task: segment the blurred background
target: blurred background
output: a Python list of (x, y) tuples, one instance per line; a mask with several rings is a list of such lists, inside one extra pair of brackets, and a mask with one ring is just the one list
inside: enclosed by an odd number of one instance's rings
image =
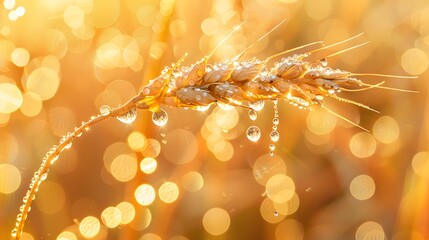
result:
[[(44, 0), (37, 1), (3, 0), (0, 9), (0, 239), (8, 239), (33, 172), (38, 168), (45, 153), (68, 132), (98, 113), (101, 105), (116, 106), (134, 96), (150, 79), (159, 75), (164, 66), (169, 66), (187, 52), (183, 65), (190, 65), (209, 53), (236, 26), (243, 22), (243, 26), (224, 42), (214, 54), (210, 62), (231, 58), (283, 20), (286, 22), (249, 50), (243, 59), (256, 57), (262, 59), (284, 50), (321, 40), (328, 44), (365, 32), (343, 49), (370, 40), (367, 45), (328, 59), (329, 66), (359, 73), (376, 73), (420, 76), (416, 79), (362, 77), (363, 81), (374, 84), (384, 81), (386, 86), (420, 91), (416, 94), (378, 89), (340, 94), (378, 110), (379, 114), (344, 103), (328, 101), (326, 106), (370, 130), (365, 132), (322, 110), (300, 110), (283, 101), (279, 102), (280, 137), (272, 158), (268, 155), (274, 110), (272, 102), (267, 102), (254, 121), (250, 120), (246, 109), (224, 110), (214, 106), (205, 112), (163, 107), (170, 117), (167, 126), (160, 128), (152, 123), (150, 111), (139, 110), (135, 123), (125, 124), (112, 118), (93, 127), (60, 156), (39, 191), (27, 220), (23, 239), (173, 239), (406, 239), (421, 240), (429, 238), (429, 171), (427, 97), (429, 54), (429, 2), (425, 0), (209, 0), (201, 1), (179, 0)], [(261, 129), (261, 138), (256, 144), (246, 139), (246, 129), (253, 124)], [(327, 54), (341, 49), (327, 49)]]

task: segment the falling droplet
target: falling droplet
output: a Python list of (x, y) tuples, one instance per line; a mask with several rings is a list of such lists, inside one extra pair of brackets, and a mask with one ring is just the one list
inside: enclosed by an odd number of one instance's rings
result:
[(251, 109), (250, 109), (248, 113), (250, 119), (253, 121), (257, 119), (257, 112), (255, 110)]
[(163, 109), (159, 109), (157, 112), (153, 112), (152, 116), (152, 120), (155, 125), (162, 127), (166, 125), (168, 121), (168, 115)]
[(111, 108), (109, 106), (105, 105), (104, 105), (100, 107), (100, 114), (103, 116), (108, 116), (111, 112)]
[(274, 125), (278, 125), (279, 123), (279, 119), (277, 118), (273, 118), (273, 121), (272, 121)]
[(248, 128), (246, 132), (247, 136), (248, 139), (253, 142), (257, 142), (260, 139), (261, 133), (260, 129), (256, 126), (252, 126)]
[(276, 142), (278, 141), (280, 136), (279, 137), (279, 132), (277, 131), (272, 131), (270, 134), (270, 138), (272, 142)]
[(320, 61), (320, 62), (323, 67), (327, 67), (328, 63), (326, 58), (322, 58)]
[(135, 108), (132, 109), (126, 113), (120, 116), (116, 117), (117, 119), (123, 123), (128, 124), (132, 123), (136, 120), (137, 116), (137, 112)]
[(274, 151), (276, 147), (274, 144), (270, 144), (269, 146), (269, 150), (272, 151)]
[(252, 103), (249, 103), (249, 107), (256, 111), (260, 111), (264, 108), (265, 102), (262, 100), (258, 101)]
[(276, 210), (275, 212), (274, 210), (273, 215), (277, 217), (279, 214)]
[(162, 139), (161, 141), (163, 144), (167, 144), (167, 140), (166, 139)]

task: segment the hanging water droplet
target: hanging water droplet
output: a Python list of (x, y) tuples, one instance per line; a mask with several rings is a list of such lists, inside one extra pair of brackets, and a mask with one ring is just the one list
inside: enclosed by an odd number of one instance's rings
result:
[(251, 109), (250, 109), (248, 113), (250, 119), (253, 121), (257, 119), (257, 112), (255, 110)]
[(262, 100), (258, 101), (257, 101), (250, 103), (249, 102), (249, 107), (256, 111), (260, 111), (264, 108), (265, 102)]
[(137, 112), (135, 108), (132, 109), (126, 113), (120, 116), (117, 116), (116, 118), (123, 123), (128, 124), (132, 123), (136, 120), (137, 116)]
[(217, 104), (219, 107), (220, 108), (223, 110), (228, 111), (232, 110), (234, 107), (234, 106), (220, 102), (217, 102)]
[(274, 99), (272, 100), (274, 104), (274, 108), (276, 109), (277, 108), (278, 100), (279, 99)]
[(101, 115), (104, 116), (108, 116), (111, 112), (111, 108), (109, 106), (105, 105), (104, 105), (100, 107), (100, 111), (99, 109)]
[(203, 112), (207, 111), (210, 107), (210, 105), (205, 105), (207, 106), (198, 106), (194, 109), (201, 112)]
[(260, 139), (261, 133), (260, 129), (256, 126), (252, 126), (248, 128), (246, 132), (247, 137), (250, 141), (255, 142), (256, 142)]
[(270, 134), (270, 138), (272, 142), (276, 142), (278, 141), (280, 136), (279, 137), (279, 132), (277, 131), (272, 131)]
[(322, 58), (320, 61), (320, 62), (323, 67), (327, 67), (328, 63), (326, 58)]
[(276, 147), (274, 144), (269, 144), (269, 149), (270, 151), (274, 151)]
[(272, 121), (274, 125), (278, 125), (279, 123), (279, 119), (277, 118), (273, 118), (273, 121)]
[(152, 115), (152, 120), (154, 124), (160, 127), (162, 127), (166, 125), (168, 121), (168, 115), (163, 109), (159, 109), (157, 112), (153, 112)]

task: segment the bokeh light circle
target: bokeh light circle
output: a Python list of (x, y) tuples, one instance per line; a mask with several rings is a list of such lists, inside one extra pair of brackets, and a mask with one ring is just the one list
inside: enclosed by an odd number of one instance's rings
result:
[(229, 229), (231, 220), (229, 215), (227, 211), (221, 208), (212, 208), (205, 213), (202, 220), (203, 224), (205, 230), (212, 235), (216, 235), (214, 236), (220, 235), (224, 233)]

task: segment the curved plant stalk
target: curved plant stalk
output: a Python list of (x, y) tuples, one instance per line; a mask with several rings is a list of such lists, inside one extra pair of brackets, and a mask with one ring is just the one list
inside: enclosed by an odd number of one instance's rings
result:
[(61, 152), (71, 147), (72, 142), (75, 138), (79, 137), (93, 126), (111, 117), (119, 117), (131, 111), (135, 108), (137, 102), (142, 99), (142, 95), (140, 94), (134, 97), (126, 103), (115, 108), (106, 113), (102, 113), (95, 117), (91, 117), (87, 122), (82, 122), (81, 126), (74, 129), (74, 131), (68, 134), (61, 139), (60, 144), (52, 147), (45, 156), (39, 169), (35, 172), (25, 196), (23, 199), (23, 204), (20, 208), (20, 213), (17, 215), (15, 228), (13, 229), (11, 234), (13, 238), (17, 240), (21, 237), (28, 214), (31, 209), (31, 204), (35, 197), (40, 185), (47, 177), (51, 165), (58, 159)]

